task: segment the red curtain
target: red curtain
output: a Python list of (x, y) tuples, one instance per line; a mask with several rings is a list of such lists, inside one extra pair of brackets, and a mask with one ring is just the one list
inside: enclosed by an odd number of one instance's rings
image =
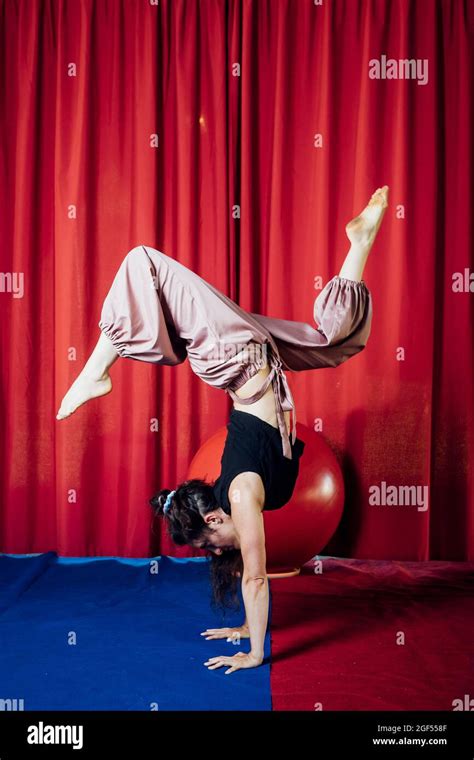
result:
[[(12, 554), (54, 550), (63, 555), (193, 554), (186, 548), (177, 550), (164, 535), (154, 539), (147, 500), (158, 489), (184, 480), (190, 459), (201, 443), (226, 421), (231, 407), (227, 395), (200, 382), (186, 363), (174, 369), (121, 359), (112, 367), (113, 393), (85, 405), (67, 421), (55, 421), (59, 402), (96, 343), (101, 304), (124, 254), (139, 243), (154, 246), (191, 268), (250, 311), (311, 323), (316, 289), (338, 272), (348, 248), (344, 227), (379, 185), (390, 185), (390, 206), (363, 276), (373, 295), (374, 321), (367, 349), (338, 368), (289, 375), (300, 421), (312, 426), (321, 419), (323, 433), (341, 458), (347, 487), (346, 514), (329, 552), (361, 558), (465, 560), (474, 558), (473, 434), (473, 302), (468, 277), (473, 271), (473, 53), (474, 2), (466, 0), (200, 0), (0, 0), (0, 79), (1, 401), (1, 550)], [(428, 508), (370, 504), (371, 487), (383, 485), (428, 488)], [(427, 78), (370, 78), (370, 67), (386, 59), (427, 61)], [(462, 273), (464, 290), (452, 286), (455, 273)]]

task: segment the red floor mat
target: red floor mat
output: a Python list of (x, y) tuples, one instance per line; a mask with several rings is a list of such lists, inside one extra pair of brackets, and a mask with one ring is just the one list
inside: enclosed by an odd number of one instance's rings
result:
[(272, 602), (271, 638), (272, 642), (271, 683), (273, 710), (370, 710), (433, 710), (474, 709), (474, 563), (374, 561), (322, 558), (323, 574), (314, 574), (314, 562), (305, 565), (299, 577), (271, 580)]

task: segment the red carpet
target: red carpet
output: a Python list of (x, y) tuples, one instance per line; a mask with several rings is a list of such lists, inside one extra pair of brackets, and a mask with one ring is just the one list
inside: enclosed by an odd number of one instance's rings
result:
[[(319, 702), (325, 710), (454, 710), (454, 701), (474, 699), (474, 563), (372, 561), (345, 559), (321, 558), (323, 570), (320, 575), (314, 574), (313, 563), (306, 564), (299, 577), (271, 580), (272, 600), (272, 656), (271, 683), (273, 710), (314, 710)], [(397, 643), (404, 636), (404, 645)]]

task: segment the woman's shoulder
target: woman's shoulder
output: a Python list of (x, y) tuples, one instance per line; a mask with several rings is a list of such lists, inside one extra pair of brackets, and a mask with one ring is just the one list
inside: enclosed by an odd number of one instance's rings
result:
[(230, 505), (238, 504), (244, 501), (254, 500), (262, 511), (265, 503), (265, 486), (262, 476), (257, 472), (250, 470), (246, 470), (236, 474), (229, 483), (228, 490), (228, 497)]

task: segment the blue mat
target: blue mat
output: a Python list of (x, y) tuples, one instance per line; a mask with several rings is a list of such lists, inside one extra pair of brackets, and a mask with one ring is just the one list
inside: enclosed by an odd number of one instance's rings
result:
[[(146, 559), (128, 559), (113, 557), (89, 558), (62, 558), (50, 552), (38, 555), (0, 555), (0, 699), (23, 700), (23, 710), (271, 710), (270, 679), (270, 637), (268, 631), (265, 642), (265, 660), (262, 666), (225, 675), (225, 667), (210, 671), (202, 664), (210, 657), (250, 650), (250, 639), (243, 639), (239, 646), (225, 640), (207, 641), (199, 634), (207, 628), (239, 625), (245, 616), (243, 604), (239, 612), (227, 612), (225, 618), (210, 607), (209, 558), (178, 559), (166, 556)], [(154, 558), (158, 572), (149, 572)]]

